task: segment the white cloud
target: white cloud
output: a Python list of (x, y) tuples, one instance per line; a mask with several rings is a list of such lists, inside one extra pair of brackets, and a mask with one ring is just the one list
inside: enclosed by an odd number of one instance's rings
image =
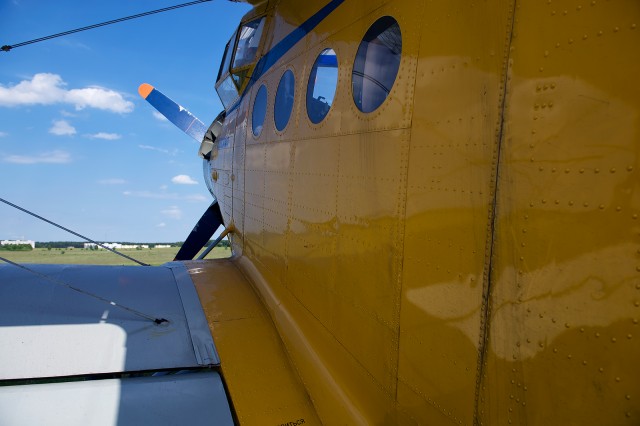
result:
[(207, 198), (202, 195), (198, 194), (194, 194), (188, 195), (183, 196), (175, 193), (165, 193), (167, 192), (158, 193), (147, 191), (124, 191), (122, 195), (133, 197), (154, 199), (177, 200), (182, 200), (196, 202), (207, 201)]
[(25, 105), (49, 105), (59, 103), (72, 104), (77, 111), (89, 107), (119, 113), (127, 113), (133, 111), (134, 104), (124, 99), (123, 95), (115, 91), (97, 86), (69, 90), (65, 89), (66, 84), (58, 74), (40, 73), (34, 75), (31, 80), (24, 80), (13, 86), (7, 87), (0, 85), (0, 106), (11, 107)]
[(0, 131), (0, 137), (5, 137), (9, 135), (7, 134), (9, 133), (5, 132)]
[(173, 156), (180, 152), (177, 148), (171, 151), (153, 146), (145, 145), (138, 145), (138, 147), (142, 149), (155, 151)]
[(122, 137), (120, 134), (112, 133), (100, 132), (98, 133), (85, 135), (88, 137), (94, 139), (114, 140), (118, 140)]
[(145, 145), (138, 145), (139, 148), (147, 150), (152, 150), (164, 153), (169, 153), (169, 151), (164, 149), (158, 148), (153, 146)]
[(161, 228), (163, 228), (167, 226), (166, 223), (162, 222), (158, 224), (157, 223), (156, 227)]
[(111, 178), (107, 179), (103, 179), (98, 181), (99, 184), (106, 185), (118, 185), (125, 184), (126, 182), (126, 180), (118, 178)]
[(168, 217), (175, 219), (180, 219), (182, 216), (182, 212), (178, 206), (170, 206), (170, 207), (166, 209), (161, 211), (161, 213)]
[(60, 136), (73, 135), (77, 133), (76, 129), (65, 120), (53, 120), (53, 126), (49, 129), (49, 133)]
[(55, 150), (53, 151), (30, 156), (22, 155), (10, 155), (4, 159), (5, 162), (17, 164), (40, 164), (44, 163), (53, 164), (65, 164), (71, 162), (71, 155), (67, 152), (59, 150)]
[(187, 185), (191, 185), (199, 183), (190, 177), (191, 176), (185, 175), (177, 175), (171, 179), (172, 183), (176, 184)]
[(133, 111), (134, 104), (124, 99), (122, 95), (114, 91), (96, 86), (80, 89), (72, 89), (66, 93), (66, 102), (71, 103), (75, 106), (76, 110), (80, 110), (89, 107), (121, 113), (127, 113)]
[(161, 121), (168, 121), (168, 120), (164, 115), (157, 111), (152, 111), (153, 116), (157, 119)]
[(185, 200), (190, 201), (195, 201), (199, 202), (201, 201), (205, 201), (209, 200), (204, 196), (200, 194), (191, 194), (193, 195), (188, 195), (184, 197)]

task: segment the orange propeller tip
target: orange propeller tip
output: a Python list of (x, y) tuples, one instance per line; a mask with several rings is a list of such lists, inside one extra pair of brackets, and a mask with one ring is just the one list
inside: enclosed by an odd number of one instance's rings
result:
[(149, 84), (145, 83), (144, 83), (139, 86), (138, 91), (138, 92), (142, 98), (146, 99), (149, 94), (154, 90), (154, 87)]

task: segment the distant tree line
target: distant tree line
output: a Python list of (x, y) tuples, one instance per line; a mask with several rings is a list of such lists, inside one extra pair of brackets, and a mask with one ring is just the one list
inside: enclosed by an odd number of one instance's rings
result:
[(84, 248), (84, 242), (64, 241), (56, 241), (54, 242), (36, 242), (35, 245), (36, 248), (66, 248), (70, 247), (77, 248)]
[(0, 251), (29, 251), (33, 250), (32, 246), (29, 244), (8, 244), (6, 245), (0, 245)]

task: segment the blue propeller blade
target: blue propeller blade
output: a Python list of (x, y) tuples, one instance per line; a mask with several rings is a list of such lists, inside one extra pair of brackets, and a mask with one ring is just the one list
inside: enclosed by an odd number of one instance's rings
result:
[(202, 142), (207, 128), (200, 120), (184, 108), (147, 83), (143, 83), (138, 89), (139, 95), (146, 100), (164, 116), (175, 125), (198, 142)]
[(197, 223), (185, 241), (174, 259), (176, 261), (193, 259), (198, 252), (206, 245), (220, 225), (223, 225), (223, 219), (218, 202), (213, 202), (209, 207)]

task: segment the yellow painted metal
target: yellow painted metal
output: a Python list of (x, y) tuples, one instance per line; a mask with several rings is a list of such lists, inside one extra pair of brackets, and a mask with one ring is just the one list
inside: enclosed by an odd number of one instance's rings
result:
[(485, 424), (640, 424), (640, 342), (637, 322), (640, 315), (640, 181), (638, 158), (640, 151), (640, 31), (640, 5), (637, 1), (603, 2), (566, 1), (541, 4), (526, 2), (516, 8), (508, 88), (497, 197), (495, 247), (493, 256), (485, 373), (480, 394)]
[[(234, 223), (235, 264), (248, 278), (278, 330), (272, 336), (283, 347), (323, 424), (638, 424), (640, 420), (640, 325), (640, 163), (640, 4), (636, 0), (519, 2), (514, 0), (462, 1), (379, 1), (347, 0), (260, 77), (225, 122), (225, 141), (211, 163), (220, 177), (214, 184), (226, 223)], [(384, 105), (370, 114), (361, 113), (352, 102), (351, 72), (358, 45), (370, 25), (385, 14), (396, 18), (402, 31), (402, 61), (397, 79)], [(334, 48), (339, 62), (339, 79), (334, 104), (322, 123), (312, 124), (306, 114), (305, 98), (310, 69), (320, 51)], [(283, 0), (268, 5), (266, 51), (328, 2)], [(282, 132), (274, 130), (274, 97), (280, 77), (289, 68), (296, 78), (292, 120)], [(253, 98), (262, 84), (267, 87), (268, 105), (262, 133), (256, 138), (251, 131)], [(244, 348), (231, 345), (223, 358), (231, 359)], [(207, 315), (213, 315), (218, 304), (206, 304)], [(239, 385), (224, 373), (230, 387)]]
[(409, 165), (404, 251), (398, 382), (398, 404), (412, 411), (420, 423), (474, 424), (476, 391), (487, 267), (487, 260), (490, 255), (492, 206), (500, 130), (502, 94), (504, 86), (511, 19), (508, 1), (494, 1), (491, 6), (442, 1), (432, 5), (422, 24), (422, 34), (416, 82)]
[(238, 421), (243, 425), (285, 424), (300, 425), (320, 424), (305, 390), (283, 347), (271, 319), (251, 286), (231, 259), (221, 259), (211, 261), (194, 261), (185, 263), (194, 282), (207, 317), (221, 361), (221, 368)]

